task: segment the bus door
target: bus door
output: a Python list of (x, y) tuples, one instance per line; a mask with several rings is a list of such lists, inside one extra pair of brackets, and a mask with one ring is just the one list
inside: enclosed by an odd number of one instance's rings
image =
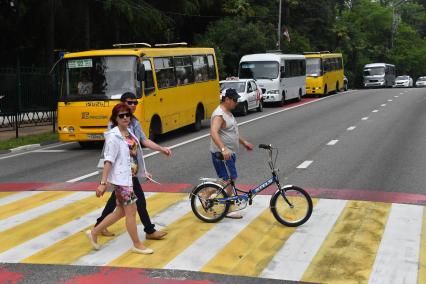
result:
[[(142, 60), (145, 68), (144, 95), (142, 100), (141, 107), (136, 110), (140, 113), (145, 125), (143, 125), (144, 129), (148, 129), (152, 118), (156, 113), (159, 108), (160, 104), (159, 98), (157, 94), (158, 92), (155, 87), (153, 70), (151, 61), (148, 59)], [(144, 134), (149, 135), (148, 132)]]

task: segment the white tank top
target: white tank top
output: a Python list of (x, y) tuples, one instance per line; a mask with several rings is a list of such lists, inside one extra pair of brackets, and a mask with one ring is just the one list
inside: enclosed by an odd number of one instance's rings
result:
[[(219, 132), (219, 136), (221, 140), (228, 149), (235, 153), (238, 152), (239, 146), (239, 134), (237, 122), (234, 116), (225, 112), (219, 105), (214, 111), (211, 117), (212, 122), (215, 116), (220, 116), (224, 119), (225, 123), (225, 128), (220, 128)], [(218, 152), (222, 152), (213, 141), (211, 138), (210, 149), (211, 153)]]

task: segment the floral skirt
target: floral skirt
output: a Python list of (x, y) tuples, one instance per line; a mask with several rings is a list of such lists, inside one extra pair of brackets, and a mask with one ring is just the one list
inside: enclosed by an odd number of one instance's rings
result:
[(138, 200), (134, 192), (132, 187), (127, 186), (123, 186), (115, 185), (113, 186), (115, 194), (117, 206), (126, 206), (134, 203)]

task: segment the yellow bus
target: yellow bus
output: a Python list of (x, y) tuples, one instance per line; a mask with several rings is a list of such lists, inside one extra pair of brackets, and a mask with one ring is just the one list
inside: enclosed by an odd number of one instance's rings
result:
[(116, 44), (113, 49), (84, 51), (66, 54), (63, 59), (58, 65), (57, 77), (60, 97), (58, 104), (58, 131), (60, 141), (77, 141), (84, 146), (87, 142), (103, 140), (103, 133), (106, 129), (113, 105), (118, 103), (122, 93), (129, 92), (136, 94), (139, 103), (136, 110), (135, 115), (141, 122), (144, 131), (152, 140), (159, 135), (191, 124), (194, 130), (199, 130), (201, 126), (201, 121), (211, 116), (212, 112), (219, 102), (219, 86), (217, 64), (214, 48), (190, 48), (182, 44), (163, 44), (152, 47), (148, 44), (139, 43), (137, 44)]
[(304, 54), (306, 58), (306, 91), (308, 95), (318, 96), (318, 97), (326, 95), (332, 92), (338, 92), (344, 88), (344, 69), (342, 55), (341, 53), (319, 52), (305, 52)]

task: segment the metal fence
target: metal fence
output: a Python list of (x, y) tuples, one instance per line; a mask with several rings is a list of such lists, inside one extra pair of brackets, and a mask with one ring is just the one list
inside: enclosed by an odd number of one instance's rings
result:
[(0, 68), (0, 131), (8, 131), (15, 130), (17, 138), (19, 135), (19, 128), (32, 126), (47, 125), (52, 125), (52, 131), (55, 131), (56, 117), (56, 110), (57, 98), (52, 79), (47, 68), (28, 67), (12, 68)]

